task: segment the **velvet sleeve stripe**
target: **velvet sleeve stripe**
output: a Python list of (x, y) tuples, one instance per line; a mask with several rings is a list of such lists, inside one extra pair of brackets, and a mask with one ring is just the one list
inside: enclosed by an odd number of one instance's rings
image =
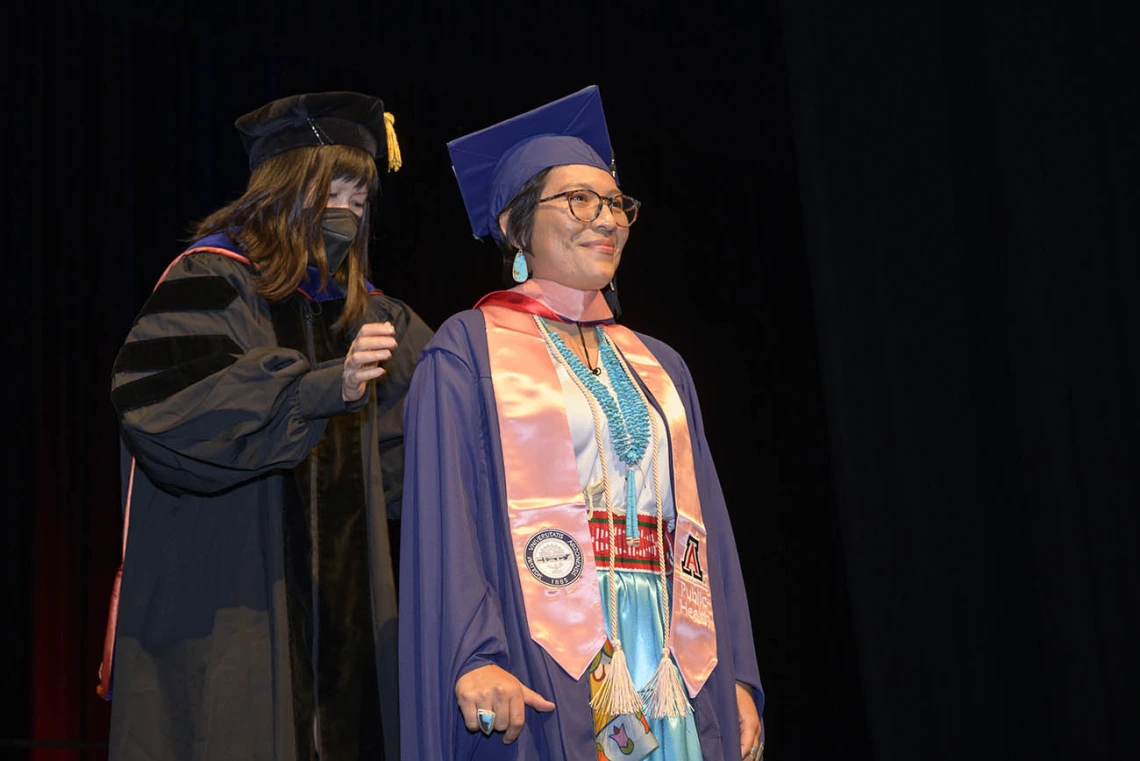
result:
[(195, 335), (173, 336), (135, 341), (124, 344), (115, 362), (114, 374), (123, 373), (164, 371), (188, 362), (197, 362), (216, 355), (227, 356), (231, 360), (222, 366), (228, 366), (243, 350), (230, 336), (216, 334), (212, 335)]
[(238, 297), (238, 292), (228, 280), (219, 276), (206, 276), (181, 279), (161, 282), (141, 309), (138, 318), (153, 314), (183, 311), (219, 311), (224, 309)]
[(228, 367), (236, 362), (237, 356), (226, 354), (211, 354), (197, 358), (143, 378), (125, 384), (112, 391), (112, 402), (119, 414), (160, 402), (219, 371)]

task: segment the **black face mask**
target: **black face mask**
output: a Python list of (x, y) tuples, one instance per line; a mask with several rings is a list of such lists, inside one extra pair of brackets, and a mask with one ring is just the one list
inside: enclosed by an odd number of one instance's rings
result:
[(323, 213), (321, 225), (327, 260), (329, 275), (334, 274), (347, 256), (349, 250), (359, 231), (361, 220), (357, 215), (348, 209), (342, 208), (329, 208)]

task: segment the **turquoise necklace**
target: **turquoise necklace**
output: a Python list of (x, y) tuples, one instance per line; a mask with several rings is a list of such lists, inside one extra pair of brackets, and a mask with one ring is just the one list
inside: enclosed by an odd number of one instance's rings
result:
[(613, 393), (596, 376), (567, 346), (557, 333), (541, 325), (543, 332), (575, 376), (603, 410), (609, 426), (611, 442), (620, 461), (627, 466), (626, 495), (626, 538), (635, 541), (638, 537), (635, 476), (636, 468), (644, 456), (650, 439), (650, 424), (648, 407), (621, 363), (600, 326), (595, 326), (600, 363), (604, 367), (613, 387)]

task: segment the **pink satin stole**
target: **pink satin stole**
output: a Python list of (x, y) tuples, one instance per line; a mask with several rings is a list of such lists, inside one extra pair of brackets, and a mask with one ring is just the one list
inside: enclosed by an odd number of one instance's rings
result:
[[(607, 639), (584, 497), (580, 483), (562, 391), (553, 362), (530, 313), (484, 303), (481, 307), (486, 325), (488, 351), (503, 453), (507, 502), (514, 552), (531, 636), (569, 675), (579, 679)], [(562, 537), (559, 541), (579, 554), (579, 566), (558, 587), (545, 582), (533, 571), (534, 541), (544, 533)]]
[[(573, 449), (562, 390), (556, 368), (532, 315), (593, 323), (613, 318), (598, 291), (585, 293), (546, 282), (530, 281), (516, 289), (491, 294), (478, 303), (486, 323), (489, 358), (503, 453), (507, 498), (514, 550), (531, 636), (569, 674), (579, 679), (606, 639), (587, 513)], [(677, 520), (674, 545), (680, 559), (674, 559), (671, 647), (691, 695), (697, 695), (717, 663), (715, 629), (707, 573), (707, 544), (695, 478), (691, 444), (684, 407), (668, 375), (636, 335), (621, 326), (602, 326), (665, 413), (670, 434)], [(553, 587), (533, 572), (533, 558), (528, 556), (528, 545), (549, 530), (571, 537), (581, 551), (581, 570), (568, 585)]]

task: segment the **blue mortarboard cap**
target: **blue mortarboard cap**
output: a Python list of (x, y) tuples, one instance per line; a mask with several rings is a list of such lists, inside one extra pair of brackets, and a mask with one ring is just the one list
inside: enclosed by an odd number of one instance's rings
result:
[(612, 172), (613, 154), (598, 88), (591, 86), (546, 105), (449, 142), (448, 149), (473, 232), (478, 238), (490, 234), (499, 239), (497, 217), (524, 184), (536, 174), (550, 167), (582, 163)]

